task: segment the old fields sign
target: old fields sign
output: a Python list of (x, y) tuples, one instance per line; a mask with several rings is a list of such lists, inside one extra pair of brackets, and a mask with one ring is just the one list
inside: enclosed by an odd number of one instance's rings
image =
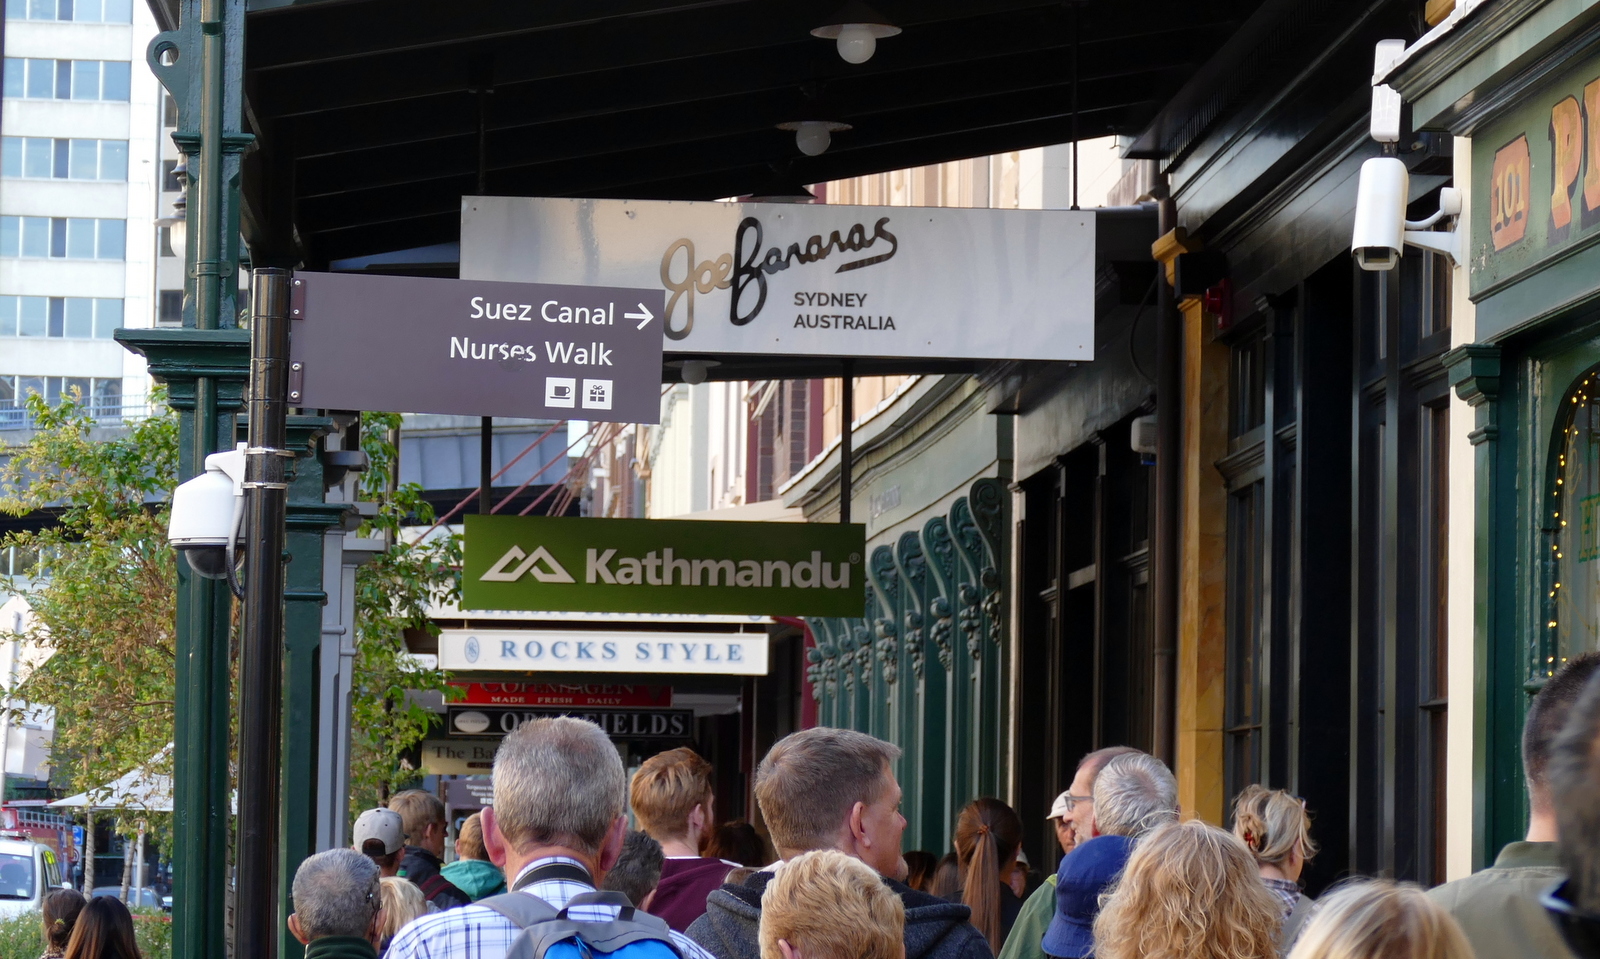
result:
[(864, 527), (860, 525), (496, 516), (466, 516), (463, 607), (486, 610), (571, 610), (629, 612), (730, 613), (801, 616), (861, 616), (864, 593)]
[(447, 736), (456, 737), (504, 736), (525, 723), (536, 719), (563, 716), (577, 717), (599, 725), (614, 739), (690, 739), (694, 733), (694, 711), (690, 709), (593, 709), (581, 707), (512, 707), (461, 705), (452, 704), (447, 707)]
[(463, 198), (461, 276), (471, 279), (648, 288), (665, 297), (662, 327), (667, 351), (707, 354), (769, 354), (996, 359), (1093, 360), (1095, 215), (1092, 211), (967, 209), (794, 204), (485, 197)]

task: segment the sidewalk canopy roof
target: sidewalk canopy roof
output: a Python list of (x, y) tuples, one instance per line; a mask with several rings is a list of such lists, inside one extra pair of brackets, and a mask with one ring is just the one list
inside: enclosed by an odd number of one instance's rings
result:
[[(315, 269), (336, 260), (456, 241), (461, 196), (479, 192), (479, 113), (484, 117), (484, 193), (504, 195), (715, 199), (1071, 140), (1074, 37), (1079, 37), (1078, 132), (1084, 138), (1137, 133), (1260, 4), (1260, 0), (1149, 0), (1139, 3), (1065, 3), (1054, 0), (882, 0), (873, 6), (904, 33), (880, 42), (872, 60), (852, 66), (809, 30), (831, 22), (843, 0), (553, 0), (539, 3), (480, 0), (249, 0), (247, 16), (245, 114), (258, 147), (246, 159), (244, 226), (253, 251)], [(804, 157), (779, 123), (811, 118), (852, 124), (820, 157)], [(160, 20), (176, 21), (177, 0), (151, 0)]]
[[(171, 812), (173, 808), (171, 775), (151, 772), (147, 764), (132, 770), (110, 783), (48, 804), (52, 807), (91, 807), (95, 809), (115, 809), (150, 812)], [(151, 765), (165, 757), (173, 747), (169, 746), (151, 760)]]

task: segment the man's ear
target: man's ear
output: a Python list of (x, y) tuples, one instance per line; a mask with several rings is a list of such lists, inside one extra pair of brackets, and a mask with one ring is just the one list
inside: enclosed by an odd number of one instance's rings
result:
[(864, 823), (864, 818), (868, 808), (866, 803), (858, 801), (852, 806), (849, 817), (849, 825), (850, 839), (853, 847), (870, 848), (872, 844)]
[(780, 938), (777, 942), (778, 947), (784, 959), (803, 959), (801, 952), (798, 948), (790, 944), (787, 940)]
[(652, 904), (657, 890), (653, 889), (643, 897), (640, 903), (636, 904), (638, 909), (645, 912), (649, 912), (651, 904)]
[(367, 937), (368, 941), (376, 948), (381, 946), (380, 938), (381, 938), (380, 930), (382, 929), (384, 920), (384, 909), (380, 906), (375, 912), (368, 928)]
[(619, 859), (622, 851), (627, 831), (627, 820), (625, 815), (619, 815), (613, 822), (599, 853), (597, 866), (602, 874), (610, 871)]
[(293, 936), (303, 945), (309, 944), (310, 940), (304, 932), (296, 914), (290, 914), (287, 921), (288, 928)]
[(688, 814), (688, 826), (693, 832), (704, 833), (707, 827), (707, 812), (705, 804), (701, 803), (694, 806)]
[(481, 812), (482, 835), (485, 851), (492, 863), (503, 870), (505, 867), (508, 849), (508, 845), (499, 830), (492, 806), (486, 807)]

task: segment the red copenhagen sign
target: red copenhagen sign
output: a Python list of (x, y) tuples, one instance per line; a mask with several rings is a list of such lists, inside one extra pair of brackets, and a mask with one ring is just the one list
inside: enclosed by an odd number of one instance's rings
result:
[(462, 699), (451, 699), (452, 703), (517, 706), (578, 707), (670, 707), (672, 703), (672, 688), (668, 686), (617, 684), (485, 683), (450, 683), (465, 694)]

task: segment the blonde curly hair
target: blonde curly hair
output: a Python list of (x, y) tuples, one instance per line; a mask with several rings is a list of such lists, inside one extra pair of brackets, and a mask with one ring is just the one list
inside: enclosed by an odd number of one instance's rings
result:
[(1420, 886), (1384, 880), (1349, 882), (1323, 897), (1287, 959), (1472, 959), (1474, 952), (1457, 922), (1445, 909), (1429, 898)]
[(1096, 959), (1276, 959), (1282, 904), (1260, 881), (1255, 860), (1241, 841), (1226, 831), (1197, 820), (1161, 826), (1139, 842), (1094, 924)]

